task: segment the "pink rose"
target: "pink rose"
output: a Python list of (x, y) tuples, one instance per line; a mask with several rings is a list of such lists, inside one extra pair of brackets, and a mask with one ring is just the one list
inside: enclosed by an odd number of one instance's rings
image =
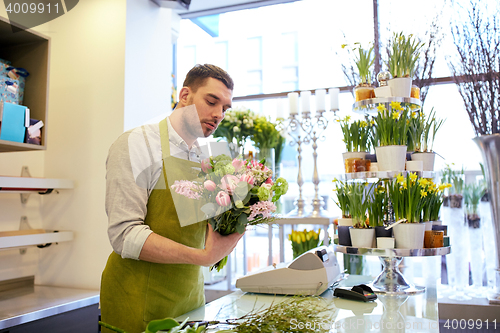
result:
[(235, 172), (239, 172), (241, 168), (242, 168), (245, 163), (244, 161), (240, 160), (239, 160), (235, 158), (234, 160), (233, 158), (232, 164), (235, 169)]
[(209, 159), (202, 160), (201, 163), (201, 167), (203, 172), (207, 173), (208, 171), (208, 170), (212, 169), (212, 167), (210, 163), (210, 159), (208, 158)]
[(204, 182), (204, 185), (205, 189), (212, 192), (215, 191), (215, 190), (217, 186), (213, 181), (209, 180), (208, 180)]
[(274, 184), (271, 177), (270, 177), (264, 182), (267, 184), (269, 184), (273, 185)]
[(254, 185), (254, 177), (251, 175), (247, 174), (240, 176), (240, 181), (242, 181), (248, 183), (250, 185)]
[(224, 207), (229, 205), (231, 203), (230, 198), (230, 197), (226, 192), (222, 191), (220, 191), (216, 196), (216, 200), (217, 204)]
[(221, 179), (221, 183), (220, 187), (224, 190), (228, 192), (230, 194), (232, 194), (237, 185), (237, 184), (239, 181), (238, 177), (237, 177), (233, 175), (226, 175)]

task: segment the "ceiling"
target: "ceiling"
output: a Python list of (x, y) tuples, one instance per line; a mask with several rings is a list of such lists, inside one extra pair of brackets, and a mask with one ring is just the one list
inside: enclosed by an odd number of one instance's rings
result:
[[(183, 18), (190, 18), (208, 15), (212, 15), (230, 11), (240, 10), (259, 7), (275, 4), (298, 1), (296, 0), (215, 0), (192, 0), (188, 10), (182, 9), (176, 9), (176, 12)], [(152, 0), (161, 6), (163, 3), (172, 2), (166, 0)]]

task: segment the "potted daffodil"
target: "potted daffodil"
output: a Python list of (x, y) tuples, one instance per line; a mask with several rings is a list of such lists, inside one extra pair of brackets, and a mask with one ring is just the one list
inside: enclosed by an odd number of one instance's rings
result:
[[(355, 101), (357, 102), (365, 99), (374, 98), (375, 96), (374, 92), (374, 88), (372, 85), (371, 71), (375, 60), (374, 48), (373, 44), (369, 49), (364, 49), (359, 42), (356, 42), (351, 50), (354, 54), (354, 61), (356, 65), (358, 72), (359, 79), (358, 84), (354, 89)], [(349, 46), (347, 44), (343, 44), (341, 49), (343, 49)]]

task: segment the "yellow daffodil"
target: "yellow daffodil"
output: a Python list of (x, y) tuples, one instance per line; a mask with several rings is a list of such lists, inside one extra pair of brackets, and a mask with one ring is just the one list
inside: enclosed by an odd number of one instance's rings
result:
[(419, 179), (418, 183), (423, 187), (424, 187), (430, 184), (430, 182), (426, 179), (424, 178), (420, 178), (422, 179)]
[(396, 119), (395, 120), (399, 119), (400, 113), (398, 112), (393, 112), (392, 115), (392, 119)]
[(343, 49), (348, 45), (346, 44), (342, 44), (341, 47)]
[(401, 108), (401, 103), (399, 102), (394, 102), (394, 101), (390, 103), (391, 108), (394, 110), (403, 110), (402, 106)]
[(364, 128), (368, 126), (367, 122), (365, 121), (361, 121), (360, 123), (360, 127)]
[(378, 112), (386, 111), (387, 110), (384, 104), (379, 103), (377, 107)]
[(411, 173), (410, 171), (410, 179), (413, 181), (415, 181), (418, 177), (416, 173)]
[(412, 116), (411, 117), (415, 119), (415, 118), (419, 117), (418, 116), (417, 112), (412, 112)]
[(351, 118), (351, 116), (346, 116), (345, 119), (346, 122), (349, 122)]
[(398, 174), (396, 180), (397, 182), (402, 184), (405, 180), (405, 178), (402, 174)]
[(423, 190), (422, 189), (420, 193), (422, 197), (426, 197), (427, 196), (427, 192), (426, 192)]

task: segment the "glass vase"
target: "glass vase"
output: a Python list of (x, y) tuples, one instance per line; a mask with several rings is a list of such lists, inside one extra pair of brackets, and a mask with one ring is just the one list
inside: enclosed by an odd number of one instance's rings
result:
[(451, 253), (447, 255), (447, 263), (448, 277), (455, 276), (454, 284), (450, 286), (454, 288), (449, 298), (461, 301), (472, 299), (465, 293), (465, 289), (468, 285), (469, 279), (469, 247), (468, 228), (466, 225), (463, 198), (454, 197), (452, 205), (450, 200), (450, 206), (448, 230), (448, 234), (450, 238), (450, 245), (452, 249)]
[(469, 238), (470, 252), (470, 267), (472, 279), (472, 285), (467, 290), (467, 294), (470, 296), (480, 298), (486, 297), (486, 294), (483, 285), (484, 262), (485, 258), (483, 248), (482, 229), (481, 231), (482, 225), (481, 216), (478, 207), (473, 211), (467, 211), (466, 218)]
[(233, 159), (238, 157), (241, 154), (243, 157), (243, 147), (240, 145), (236, 143), (230, 142), (232, 143), (228, 143), (229, 149), (230, 154)]
[(260, 148), (258, 153), (257, 156), (257, 161), (260, 161), (259, 162), (263, 159), (265, 159), (264, 165), (268, 167), (268, 168), (272, 170), (273, 178), (274, 180), (275, 178), (275, 152), (274, 148)]
[(495, 241), (493, 223), (491, 216), (491, 207), (489, 201), (485, 201), (480, 203), (481, 228), (484, 252), (486, 279), (487, 292), (492, 293), (495, 291), (495, 279), (496, 269), (495, 271), (496, 258), (495, 254), (497, 250), (496, 248)]

